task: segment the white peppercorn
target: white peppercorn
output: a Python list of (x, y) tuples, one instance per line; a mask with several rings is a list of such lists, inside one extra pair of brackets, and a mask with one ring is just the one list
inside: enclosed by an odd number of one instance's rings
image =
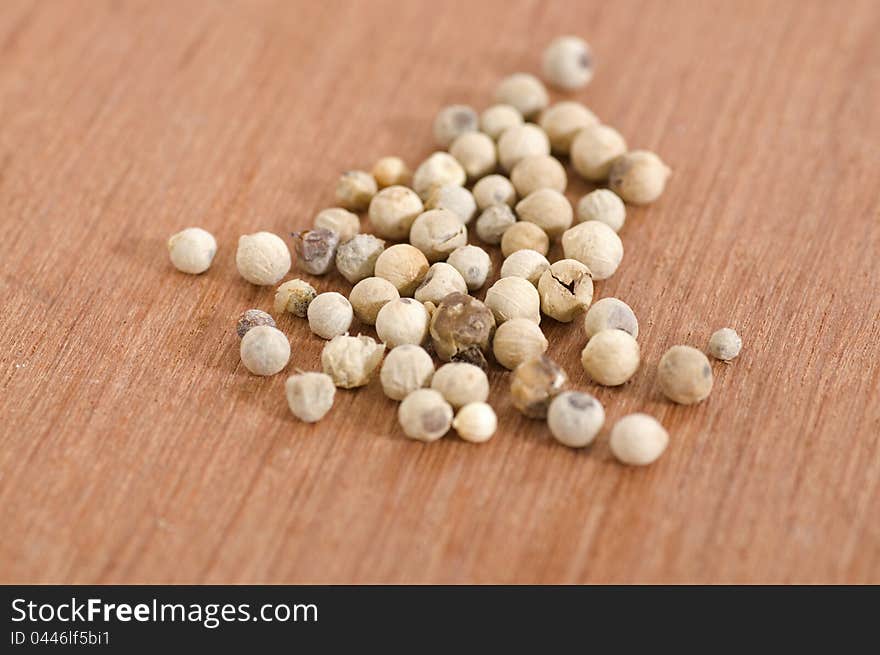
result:
[(555, 158), (549, 155), (540, 155), (523, 158), (516, 164), (511, 172), (511, 181), (520, 197), (525, 197), (540, 189), (551, 189), (560, 193), (565, 190), (567, 183), (567, 178), (565, 170), (561, 163)]
[(339, 235), (334, 231), (323, 228), (317, 228), (312, 230), (291, 234), (299, 267), (306, 272), (316, 275), (322, 275), (328, 272), (334, 263), (336, 252), (339, 242)]
[(201, 228), (191, 227), (183, 230), (170, 237), (167, 243), (170, 258), (172, 263), (177, 270), (190, 274), (199, 274), (205, 272), (210, 267), (217, 250), (217, 244), (213, 235)]
[(366, 385), (373, 376), (381, 361), (385, 348), (385, 344), (379, 344), (370, 337), (362, 335), (356, 336), (338, 335), (324, 345), (321, 356), (322, 367), (324, 372), (331, 377), (335, 385), (342, 388), (354, 388)]
[(546, 107), (549, 101), (548, 94), (542, 82), (533, 75), (525, 73), (516, 73), (503, 79), (496, 88), (494, 98), (497, 103), (510, 105), (517, 109), (524, 118), (529, 119), (535, 116)]
[(375, 180), (371, 174), (363, 171), (355, 170), (343, 173), (338, 180), (335, 194), (337, 202), (344, 208), (354, 211), (362, 211), (367, 209), (371, 200), (376, 193), (378, 188)]
[(456, 292), (461, 293), (467, 293), (467, 286), (461, 274), (452, 266), (444, 262), (437, 262), (432, 265), (424, 279), (414, 293), (414, 298), (422, 303), (431, 302), (437, 306), (448, 294)]
[(546, 256), (549, 249), (549, 238), (546, 232), (534, 223), (527, 221), (517, 221), (503, 233), (501, 240), (501, 251), (506, 258), (518, 250), (527, 249), (534, 250)]
[(545, 110), (540, 117), (539, 125), (547, 135), (553, 152), (560, 155), (568, 155), (571, 149), (571, 145), (578, 132), (586, 127), (598, 124), (598, 118), (589, 109), (579, 102), (571, 101), (564, 101), (555, 104)]
[(577, 134), (572, 142), (570, 152), (572, 165), (581, 176), (590, 181), (600, 181), (607, 178), (613, 161), (619, 156), (626, 152), (626, 143), (623, 137), (614, 129), (606, 125), (594, 124), (581, 129)]
[(492, 174), (482, 178), (473, 186), (472, 194), (476, 202), (478, 208), (483, 211), (494, 205), (508, 205), (512, 207), (516, 201), (516, 192), (513, 185), (508, 178), (498, 174)]
[(522, 115), (516, 108), (511, 105), (505, 104), (497, 104), (491, 106), (484, 110), (480, 117), (480, 127), (483, 132), (491, 138), (496, 141), (507, 128), (522, 124), (524, 120)]
[(540, 297), (536, 288), (528, 280), (518, 277), (506, 277), (498, 280), (490, 288), (486, 295), (485, 303), (491, 310), (498, 325), (513, 318), (526, 318), (537, 324), (540, 324)]
[(534, 250), (526, 248), (514, 252), (503, 261), (500, 271), (500, 278), (513, 277), (519, 277), (527, 280), (537, 287), (540, 278), (543, 273), (550, 268), (550, 263), (544, 255)]
[(352, 284), (373, 275), (376, 261), (384, 250), (385, 245), (384, 241), (370, 234), (359, 234), (338, 247), (336, 257), (336, 267), (340, 274)]
[(239, 316), (236, 326), (236, 332), (239, 338), (243, 338), (246, 333), (255, 326), (266, 325), (272, 327), (276, 327), (276, 323), (271, 315), (259, 309), (248, 309)]
[(702, 352), (690, 346), (677, 345), (672, 347), (664, 354), (659, 363), (658, 370), (658, 382), (662, 393), (671, 400), (680, 404), (693, 404), (704, 400), (711, 392), (713, 385), (713, 376), (711, 367), (708, 359)]
[(376, 277), (368, 277), (355, 284), (348, 296), (354, 313), (360, 322), (369, 325), (374, 325), (379, 311), (387, 303), (400, 297), (399, 293), (392, 283), (384, 279)]
[(498, 157), (501, 167), (510, 172), (518, 162), (527, 157), (546, 155), (550, 155), (550, 144), (546, 134), (539, 126), (529, 123), (508, 128), (501, 136), (498, 141)]
[(464, 280), (469, 291), (474, 291), (481, 288), (491, 274), (493, 269), (491, 258), (485, 250), (475, 245), (465, 245), (454, 250), (447, 259), (447, 263), (455, 268), (461, 275)]
[(236, 265), (239, 272), (245, 280), (256, 285), (275, 285), (289, 272), (291, 265), (291, 257), (289, 249), (283, 240), (277, 235), (264, 231), (240, 237), (236, 254)]
[(405, 397), (398, 409), (398, 420), (405, 434), (410, 438), (425, 442), (432, 442), (444, 436), (450, 429), (453, 418), (453, 410), (440, 393), (432, 389), (417, 389)]
[(736, 358), (740, 353), (742, 346), (742, 340), (735, 330), (728, 328), (722, 328), (713, 333), (710, 338), (708, 345), (708, 351), (711, 356), (722, 361), (730, 361)]
[(323, 228), (335, 232), (338, 236), (338, 240), (340, 244), (348, 241), (360, 232), (360, 219), (356, 214), (340, 207), (332, 207), (320, 211), (315, 218), (314, 223), (315, 228)]
[(425, 210), (421, 199), (415, 192), (408, 188), (394, 185), (383, 189), (374, 196), (370, 204), (368, 213), (371, 225), (376, 234), (387, 239), (400, 240), (405, 239), (408, 235), (413, 222), (418, 215)]
[(557, 238), (571, 226), (573, 218), (573, 211), (570, 203), (566, 197), (558, 191), (548, 188), (541, 188), (531, 193), (520, 201), (516, 206), (516, 213), (520, 220), (536, 224), (552, 239)]
[(607, 189), (597, 189), (581, 197), (577, 205), (576, 217), (578, 222), (583, 222), (595, 220), (604, 223), (616, 232), (620, 231), (624, 224), (626, 216), (625, 205), (619, 196)]
[(483, 369), (487, 368), (485, 356), (489, 350), (496, 325), (492, 311), (486, 304), (464, 293), (453, 293), (446, 296), (432, 312), (430, 324), (430, 333), (435, 352), (440, 359), (446, 361), (461, 361), (476, 365)]
[(419, 165), (413, 176), (413, 187), (415, 191), (423, 201), (428, 199), (434, 188), (449, 185), (463, 186), (467, 178), (466, 172), (453, 156), (445, 152), (435, 152)]
[(564, 370), (550, 358), (545, 355), (524, 362), (515, 368), (511, 377), (511, 396), (514, 406), (527, 417), (542, 419), (546, 417), (549, 405), (556, 396), (563, 391), (568, 382), (568, 378)]
[(380, 373), (380, 379), (385, 396), (393, 400), (403, 400), (408, 394), (417, 389), (430, 385), (435, 370), (432, 358), (422, 347), (412, 344), (404, 344), (393, 348), (385, 358)]
[(510, 207), (505, 204), (493, 205), (485, 209), (475, 223), (475, 230), (479, 239), (485, 243), (496, 245), (500, 243), (505, 232), (516, 223), (516, 218)]
[(242, 339), (240, 345), (240, 357), (242, 362), (251, 373), (261, 376), (273, 375), (281, 371), (288, 363), (290, 356), (290, 344), (288, 338), (277, 328), (267, 325), (259, 325), (248, 330)]
[(489, 383), (485, 372), (479, 367), (469, 363), (459, 362), (450, 362), (437, 369), (433, 376), (431, 383), (431, 388), (441, 393), (445, 399), (455, 410), (471, 402), (485, 402), (489, 394)]
[(447, 148), (458, 137), (463, 134), (477, 131), (479, 124), (479, 117), (474, 109), (466, 105), (451, 105), (439, 110), (433, 125), (433, 132), (435, 140), (440, 147)]
[(470, 223), (476, 212), (477, 208), (475, 200), (470, 191), (463, 187), (457, 186), (443, 186), (435, 189), (425, 204), (425, 210), (436, 209), (445, 209), (454, 213), (464, 225)]
[(375, 324), (376, 331), (379, 338), (389, 349), (405, 344), (422, 345), (426, 340), (428, 335), (430, 315), (423, 304), (411, 298), (399, 298), (388, 302), (378, 312)]
[(588, 340), (601, 331), (611, 329), (617, 329), (625, 331), (634, 338), (638, 338), (639, 330), (638, 321), (632, 309), (624, 302), (614, 297), (607, 297), (596, 302), (587, 311), (584, 320), (584, 328)]
[(593, 57), (589, 46), (583, 39), (573, 36), (562, 36), (554, 39), (543, 52), (542, 69), (545, 78), (552, 84), (564, 90), (571, 90), (581, 88), (589, 83), (593, 75)]
[(610, 437), (610, 448), (615, 457), (623, 463), (631, 465), (647, 465), (657, 460), (667, 447), (669, 439), (668, 433), (658, 421), (649, 415), (641, 413), (635, 413), (622, 417), (613, 427)]
[(607, 224), (597, 221), (588, 221), (576, 225), (565, 232), (562, 237), (561, 241), (565, 258), (578, 260), (589, 268), (594, 280), (604, 280), (612, 276), (619, 266), (623, 256), (623, 245), (619, 236)]
[(550, 432), (560, 443), (573, 448), (582, 448), (592, 443), (604, 423), (605, 417), (605, 412), (600, 402), (590, 394), (574, 391), (568, 391), (557, 395), (550, 404), (547, 414), (547, 421)]
[(448, 152), (461, 164), (469, 179), (474, 180), (481, 178), (495, 169), (497, 164), (496, 147), (494, 141), (487, 135), (481, 132), (471, 132), (458, 136), (452, 143)]
[(663, 192), (671, 170), (655, 153), (643, 150), (635, 150), (626, 153), (616, 158), (611, 165), (608, 176), (610, 188), (624, 200), (629, 203), (642, 205), (654, 202)]
[(403, 186), (407, 186), (411, 183), (412, 173), (402, 158), (394, 156), (387, 156), (379, 159), (375, 164), (372, 170), (372, 174), (377, 183), (379, 189), (398, 185)]
[(570, 259), (563, 259), (554, 263), (542, 275), (537, 286), (541, 300), (541, 308), (544, 314), (561, 322), (571, 322), (578, 314), (587, 309), (592, 301), (593, 293), (593, 283), (589, 269), (583, 264), (576, 260)]
[(279, 314), (289, 312), (297, 316), (302, 318), (306, 317), (309, 304), (317, 295), (316, 290), (308, 283), (300, 279), (293, 279), (285, 282), (278, 287), (274, 299), (273, 307), (275, 312)]
[(455, 249), (467, 244), (467, 229), (456, 214), (446, 209), (433, 209), (420, 214), (413, 223), (409, 237), (410, 243), (424, 254), (429, 262), (434, 262), (445, 259)]
[(305, 422), (312, 423), (319, 421), (327, 414), (332, 407), (334, 401), (336, 388), (331, 377), (325, 373), (311, 372), (303, 372), (290, 376), (285, 382), (285, 392), (289, 408), (296, 417)]
[(516, 318), (507, 321), (498, 326), (493, 342), (493, 351), (496, 361), (507, 369), (512, 370), (524, 362), (538, 357), (546, 352), (549, 344), (540, 327), (533, 321), (523, 318)]
[(308, 306), (307, 315), (310, 330), (319, 337), (329, 340), (339, 335), (345, 334), (349, 330), (353, 317), (353, 309), (348, 300), (342, 295), (336, 292), (326, 292), (317, 295)]
[(632, 377), (638, 368), (640, 361), (640, 350), (637, 342), (629, 333), (615, 329), (599, 331), (588, 341), (581, 355), (581, 362), (585, 371), (595, 382), (607, 386), (617, 386), (623, 384)]
[(460, 437), (466, 441), (474, 443), (483, 443), (492, 438), (497, 428), (497, 417), (491, 406), (484, 402), (470, 402), (459, 409), (454, 418), (452, 425)]
[(391, 282), (398, 290), (401, 296), (411, 296), (424, 278), (429, 268), (429, 262), (423, 253), (417, 248), (409, 244), (395, 244), (381, 253), (375, 262), (375, 275)]

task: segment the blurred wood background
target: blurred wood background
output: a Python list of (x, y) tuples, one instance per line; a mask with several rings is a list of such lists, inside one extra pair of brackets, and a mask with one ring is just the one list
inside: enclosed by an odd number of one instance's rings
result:
[[(235, 2), (107, 1), (7, 2), (0, 16), (0, 374), (0, 582), (77, 583), (629, 583), (880, 582), (880, 4), (868, 1), (608, 2)], [(271, 308), (272, 289), (249, 286), (235, 273), (234, 252), (238, 235), (266, 228), (280, 234), (307, 227), (318, 210), (332, 204), (335, 179), (344, 169), (369, 168), (380, 155), (400, 154), (413, 166), (432, 151), (431, 122), (440, 106), (458, 101), (485, 108), (500, 77), (519, 70), (538, 72), (542, 47), (562, 32), (582, 35), (592, 44), (599, 65), (592, 85), (570, 97), (583, 101), (636, 146), (656, 150), (675, 170), (666, 194), (652, 208), (630, 209), (622, 235), (627, 253), (618, 274), (597, 286), (597, 297), (615, 295), (632, 304), (641, 322), (642, 368), (623, 389), (590, 385), (579, 364), (582, 328), (545, 321), (553, 356), (566, 367), (574, 385), (600, 397), (609, 423), (634, 410), (653, 413), (669, 428), (672, 445), (653, 467), (631, 470), (615, 463), (607, 447), (607, 427), (592, 448), (574, 452), (551, 441), (544, 424), (521, 418), (508, 403), (506, 373), (493, 371), (491, 401), (501, 417), (497, 436), (478, 447), (453, 436), (428, 446), (404, 439), (377, 381), (357, 392), (341, 391), (329, 417), (313, 427), (292, 418), (283, 397), (284, 374), (259, 380), (240, 366), (234, 320), (247, 307)], [(664, 402), (655, 385), (656, 364), (667, 346), (683, 342), (703, 349), (712, 330), (735, 326), (746, 345), (734, 364), (715, 363), (716, 386), (709, 400), (693, 408)], [(189, 225), (203, 226), (218, 237), (219, 254), (208, 274), (192, 278), (171, 268), (164, 243), (169, 235)], [(322, 344), (298, 318), (278, 320), (293, 342), (292, 369), (317, 369)], [(351, 288), (335, 275), (313, 281), (320, 290)], [(592, 188), (572, 177), (571, 200)]]

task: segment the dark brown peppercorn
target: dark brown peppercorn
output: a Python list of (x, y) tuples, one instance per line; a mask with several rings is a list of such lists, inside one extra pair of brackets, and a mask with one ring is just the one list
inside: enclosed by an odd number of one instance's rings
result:
[(435, 352), (442, 361), (462, 361), (486, 368), (485, 354), (491, 346), (496, 324), (492, 312), (484, 303), (466, 294), (457, 292), (447, 295), (433, 313), (430, 325), (430, 332)]

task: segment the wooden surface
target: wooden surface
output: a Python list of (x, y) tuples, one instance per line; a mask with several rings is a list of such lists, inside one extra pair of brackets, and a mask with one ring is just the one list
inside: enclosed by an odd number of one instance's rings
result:
[[(13, 2), (0, 14), (0, 264), (3, 300), (0, 359), (0, 581), (101, 583), (880, 582), (880, 10), (877, 2), (346, 2)], [(280, 234), (308, 226), (317, 210), (332, 205), (336, 175), (395, 153), (415, 164), (433, 150), (430, 124), (438, 107), (455, 101), (486, 107), (497, 79), (518, 69), (537, 72), (541, 49), (555, 34), (584, 34), (595, 48), (599, 66), (593, 84), (577, 95), (635, 146), (657, 150), (676, 172), (663, 199), (648, 209), (631, 209), (622, 234), (627, 252), (619, 272), (596, 291), (628, 300), (641, 320), (642, 368), (625, 388), (604, 390), (589, 383), (580, 367), (581, 327), (545, 321), (553, 356), (566, 367), (574, 386), (595, 393), (606, 406), (608, 425), (633, 410), (653, 413), (668, 427), (672, 443), (662, 459), (647, 469), (622, 468), (610, 456), (605, 429), (593, 447), (577, 452), (554, 444), (543, 425), (517, 416), (507, 398), (507, 374), (494, 371), (491, 399), (500, 416), (500, 431), (489, 445), (473, 446), (453, 436), (428, 446), (404, 439), (396, 424), (396, 404), (384, 398), (377, 382), (358, 392), (341, 391), (329, 418), (313, 428), (292, 419), (283, 396), (284, 375), (259, 380), (240, 366), (233, 320), (246, 307), (270, 308), (273, 289), (251, 287), (235, 273), (234, 252), (238, 235), (266, 228)], [(703, 348), (712, 331), (727, 324), (741, 332), (746, 346), (736, 363), (715, 363), (716, 386), (709, 400), (695, 407), (674, 406), (660, 398), (655, 381), (656, 364), (667, 347), (680, 342)], [(177, 273), (168, 262), (165, 240), (190, 224), (214, 232), (220, 249), (211, 272), (197, 278)], [(318, 368), (321, 343), (300, 319), (284, 316), (278, 324), (293, 340), (291, 370)], [(320, 290), (351, 288), (337, 275), (313, 281)], [(568, 195), (574, 200), (591, 187), (572, 179)]]

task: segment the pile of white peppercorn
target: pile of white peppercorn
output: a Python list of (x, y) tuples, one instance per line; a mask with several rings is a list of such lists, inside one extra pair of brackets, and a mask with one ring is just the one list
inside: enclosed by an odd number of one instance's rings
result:
[[(564, 323), (582, 320), (587, 341), (580, 358), (584, 370), (598, 385), (617, 386), (629, 381), (640, 366), (639, 325), (633, 310), (619, 298), (605, 297), (593, 304), (594, 283), (611, 278), (621, 263), (625, 248), (618, 234), (626, 221), (626, 204), (650, 204), (662, 194), (671, 171), (654, 152), (628, 149), (625, 139), (578, 101), (551, 103), (543, 82), (529, 73), (516, 73), (502, 80), (495, 90), (494, 103), (480, 114), (468, 105), (452, 105), (439, 111), (432, 129), (439, 148), (412, 171), (399, 157), (382, 157), (369, 172), (352, 170), (339, 177), (335, 193), (338, 206), (318, 212), (311, 230), (291, 234), (298, 269), (311, 275), (323, 275), (335, 268), (353, 286), (347, 296), (337, 292), (318, 293), (306, 280), (292, 279), (277, 286), (273, 310), (307, 319), (311, 332), (327, 341), (321, 355), (322, 372), (298, 372), (287, 379), (285, 390), (291, 412), (302, 421), (317, 422), (332, 408), (336, 388), (364, 387), (377, 373), (385, 395), (399, 403), (398, 418), (404, 434), (413, 439), (433, 442), (453, 429), (465, 440), (484, 443), (494, 435), (498, 419), (489, 403), (488, 369), (493, 362), (510, 371), (512, 404), (527, 417), (546, 420), (551, 434), (561, 443), (578, 449), (592, 443), (605, 421), (604, 407), (592, 394), (567, 389), (567, 372), (545, 354), (549, 344), (540, 327), (542, 314)], [(266, 376), (282, 372), (291, 357), (290, 343), (268, 312), (248, 308), (237, 321), (241, 361), (251, 373)], [(713, 386), (712, 368), (701, 350), (678, 344), (664, 353), (657, 371), (661, 392), (675, 403), (690, 404), (706, 399)], [(242, 278), (255, 285), (278, 285), (292, 268), (291, 253), (284, 239), (266, 231), (240, 237), (235, 261)], [(624, 463), (642, 465), (655, 461), (667, 447), (668, 433), (654, 417), (633, 413), (619, 420), (610, 432), (610, 450)], [(542, 70), (548, 82), (563, 90), (581, 89), (593, 76), (593, 57), (584, 40), (568, 36), (555, 39), (544, 52)], [(218, 248), (212, 234), (190, 227), (170, 238), (168, 245), (173, 265), (187, 274), (207, 271)], [(714, 357), (728, 362), (739, 354), (742, 340), (727, 327), (713, 334), (707, 350)], [(584, 195), (574, 208), (563, 194), (568, 184), (564, 158), (584, 180), (608, 185)], [(481, 301), (470, 295), (484, 287), (492, 274), (492, 261), (485, 248), (467, 243), (470, 223), (482, 245), (500, 248), (504, 258), (499, 277)], [(375, 328), (379, 342), (369, 336), (348, 334), (354, 318)], [(552, 241), (560, 241), (564, 258), (552, 263), (546, 258)], [(363, 233), (357, 212), (366, 212), (373, 234)]]

